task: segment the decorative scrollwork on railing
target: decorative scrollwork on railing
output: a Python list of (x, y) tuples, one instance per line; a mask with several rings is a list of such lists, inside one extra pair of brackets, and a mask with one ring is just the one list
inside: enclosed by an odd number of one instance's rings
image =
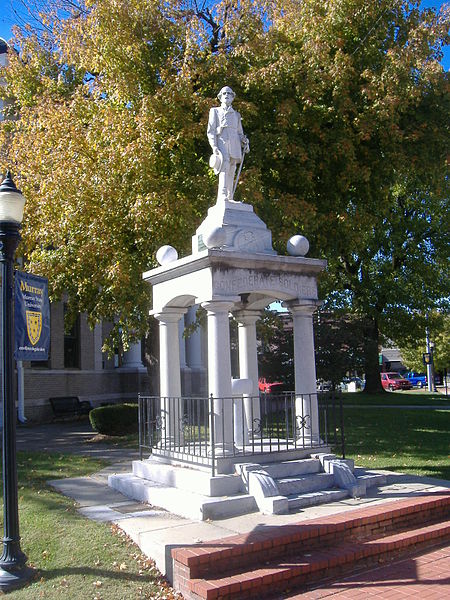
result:
[(254, 418), (252, 422), (252, 429), (251, 433), (254, 435), (258, 435), (261, 434), (262, 430), (262, 420), (259, 418)]
[(150, 422), (154, 425), (154, 429), (157, 431), (161, 431), (164, 429), (165, 425), (165, 416), (163, 415), (157, 415), (153, 421)]
[(296, 418), (296, 433), (299, 434), (304, 433), (306, 429), (307, 430), (311, 430), (310, 417), (311, 416), (307, 414), (305, 415), (297, 415)]
[(147, 434), (150, 446), (156, 446), (161, 441), (165, 427), (165, 415), (157, 415), (153, 419), (148, 421), (148, 429)]
[(194, 426), (190, 422), (189, 415), (185, 414), (179, 418), (179, 430), (181, 434), (183, 434), (184, 438), (189, 440), (194, 431)]

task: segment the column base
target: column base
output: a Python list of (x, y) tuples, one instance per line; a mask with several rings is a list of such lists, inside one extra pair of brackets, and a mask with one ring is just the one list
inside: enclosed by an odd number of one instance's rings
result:
[[(239, 449), (235, 446), (231, 444), (216, 444), (214, 451), (214, 457), (217, 458), (221, 458), (239, 455), (240, 453)], [(212, 457), (213, 455), (211, 448), (208, 452), (208, 457)]]
[(310, 447), (323, 446), (324, 444), (323, 440), (321, 439), (319, 435), (299, 435), (296, 439), (297, 443), (299, 443), (305, 446), (306, 447)]
[(158, 442), (154, 447), (160, 449), (166, 450), (174, 448), (179, 448), (185, 446), (184, 436), (178, 436), (180, 437), (172, 436), (167, 436)]
[(141, 363), (130, 363), (117, 368), (116, 370), (122, 372), (132, 371), (136, 371), (140, 373), (147, 373), (147, 368)]

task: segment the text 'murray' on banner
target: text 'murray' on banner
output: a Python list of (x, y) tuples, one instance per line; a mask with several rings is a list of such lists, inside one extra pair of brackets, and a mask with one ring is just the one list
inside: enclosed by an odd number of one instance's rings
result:
[(36, 361), (48, 359), (50, 340), (50, 308), (48, 296), (48, 280), (28, 273), (15, 271), (15, 360), (31, 360)]

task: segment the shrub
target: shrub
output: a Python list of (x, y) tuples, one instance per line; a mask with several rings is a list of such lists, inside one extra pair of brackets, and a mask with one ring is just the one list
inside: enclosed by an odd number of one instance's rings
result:
[(94, 430), (101, 434), (115, 436), (138, 432), (138, 404), (118, 404), (99, 407), (90, 411), (89, 416), (90, 422)]

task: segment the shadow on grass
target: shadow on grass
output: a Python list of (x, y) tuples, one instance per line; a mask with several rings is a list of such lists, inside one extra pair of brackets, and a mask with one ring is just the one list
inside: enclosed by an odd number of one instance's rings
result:
[[(384, 469), (388, 471), (392, 471), (403, 475), (409, 482), (417, 473), (417, 481), (423, 481), (424, 478), (428, 478), (438, 480), (443, 484), (447, 483), (450, 488), (450, 467), (448, 468), (431, 466), (420, 464), (408, 464), (407, 467), (403, 464), (389, 464)], [(407, 468), (408, 473), (404, 474)]]
[(46, 570), (41, 568), (36, 569), (36, 578), (43, 578), (46, 580), (51, 580), (56, 578), (77, 575), (88, 576), (92, 576), (97, 579), (101, 579), (102, 578), (119, 581), (140, 582), (150, 584), (155, 584), (155, 579), (153, 575), (148, 575), (135, 573), (131, 573), (123, 571), (116, 571), (99, 568), (93, 568), (85, 566), (78, 567), (64, 567)]

